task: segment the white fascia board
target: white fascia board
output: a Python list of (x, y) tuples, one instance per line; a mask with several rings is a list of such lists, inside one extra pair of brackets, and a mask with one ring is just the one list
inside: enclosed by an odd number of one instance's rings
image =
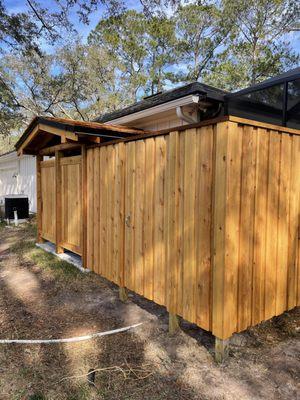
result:
[(173, 108), (175, 112), (176, 107), (189, 105), (197, 103), (199, 101), (199, 97), (194, 95), (190, 95), (171, 101), (152, 107), (118, 118), (105, 122), (105, 124), (125, 124), (133, 121), (151, 116), (155, 116), (157, 114), (172, 110)]
[(17, 152), (15, 151), (2, 155), (0, 155), (0, 163), (3, 162), (11, 161), (16, 160), (18, 159)]

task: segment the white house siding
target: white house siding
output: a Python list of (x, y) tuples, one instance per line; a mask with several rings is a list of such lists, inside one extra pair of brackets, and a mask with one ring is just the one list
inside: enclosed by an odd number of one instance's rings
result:
[(29, 206), (30, 212), (36, 212), (36, 165), (34, 156), (26, 155), (18, 157), (16, 152), (13, 152), (0, 156), (0, 198), (5, 195), (14, 194), (22, 194), (28, 196), (29, 200)]

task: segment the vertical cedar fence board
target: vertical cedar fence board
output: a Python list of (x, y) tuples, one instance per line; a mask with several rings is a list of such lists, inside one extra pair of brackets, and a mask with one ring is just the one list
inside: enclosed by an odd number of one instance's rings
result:
[[(223, 339), (300, 304), (300, 135), (285, 133), (283, 128), (240, 121), (225, 121), (127, 142), (121, 142), (87, 149), (84, 158), (86, 165), (86, 182), (82, 183), (82, 166), (79, 156), (61, 159), (62, 233), (61, 246), (81, 254), (83, 248), (86, 267), (110, 280), (166, 307), (172, 314), (176, 314)], [(41, 237), (55, 242), (55, 165), (53, 160), (41, 161)], [(82, 199), (86, 200), (86, 210), (82, 210)], [(86, 227), (83, 219), (86, 214)]]

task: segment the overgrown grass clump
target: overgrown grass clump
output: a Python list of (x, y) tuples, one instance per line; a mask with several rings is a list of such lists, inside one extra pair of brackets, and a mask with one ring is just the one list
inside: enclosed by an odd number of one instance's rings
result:
[(0, 231), (5, 228), (6, 224), (4, 220), (0, 220)]
[(54, 273), (56, 278), (60, 278), (67, 279), (71, 278), (73, 279), (78, 277), (82, 278), (84, 275), (79, 272), (73, 265), (63, 260), (61, 260), (52, 254), (45, 251), (35, 246), (35, 240), (29, 237), (29, 239), (25, 238), (21, 241), (17, 242), (11, 247), (11, 251), (17, 254), (22, 261), (30, 261), (42, 269)]

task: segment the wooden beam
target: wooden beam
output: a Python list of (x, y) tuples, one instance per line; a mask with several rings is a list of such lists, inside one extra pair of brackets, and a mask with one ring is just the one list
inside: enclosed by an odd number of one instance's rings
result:
[(69, 139), (77, 142), (78, 140), (78, 136), (76, 133), (53, 127), (49, 126), (45, 124), (37, 124), (30, 134), (29, 135), (23, 142), (18, 150), (18, 155), (22, 154), (23, 151), (26, 147), (41, 131)]
[(80, 148), (81, 145), (77, 143), (64, 143), (60, 144), (48, 147), (41, 150), (39, 152), (40, 155), (51, 155), (58, 151), (71, 150)]
[(62, 195), (61, 197), (62, 183), (61, 170), (60, 159), (63, 155), (63, 153), (59, 151), (55, 151), (55, 166), (56, 198), (56, 253), (60, 253), (64, 252), (64, 248), (59, 245), (62, 241)]
[(71, 165), (80, 164), (81, 162), (81, 155), (75, 155), (77, 156), (65, 157), (60, 160), (60, 165)]
[(20, 147), (17, 152), (18, 156), (22, 155), (24, 150), (28, 143), (36, 137), (39, 131), (39, 126), (37, 125), (33, 130), (31, 133), (25, 140)]
[(82, 264), (83, 268), (86, 268), (87, 264), (87, 153), (86, 146), (82, 144), (81, 149), (81, 164), (82, 182), (82, 186), (81, 184), (82, 190), (82, 237), (81, 241), (82, 255)]
[(98, 136), (92, 136), (84, 135), (83, 137), (83, 135), (79, 137), (82, 139), (86, 139), (88, 142), (98, 144), (102, 142), (102, 138)]
[(41, 163), (43, 160), (43, 156), (39, 155), (37, 156), (36, 157), (36, 180), (37, 200), (37, 243), (43, 243), (44, 241), (42, 237), (42, 198), (41, 177)]
[(58, 136), (62, 136), (66, 137), (66, 138), (74, 141), (78, 141), (78, 137), (76, 133), (62, 129), (54, 127), (44, 124), (39, 124), (38, 126), (40, 131), (41, 130)]

